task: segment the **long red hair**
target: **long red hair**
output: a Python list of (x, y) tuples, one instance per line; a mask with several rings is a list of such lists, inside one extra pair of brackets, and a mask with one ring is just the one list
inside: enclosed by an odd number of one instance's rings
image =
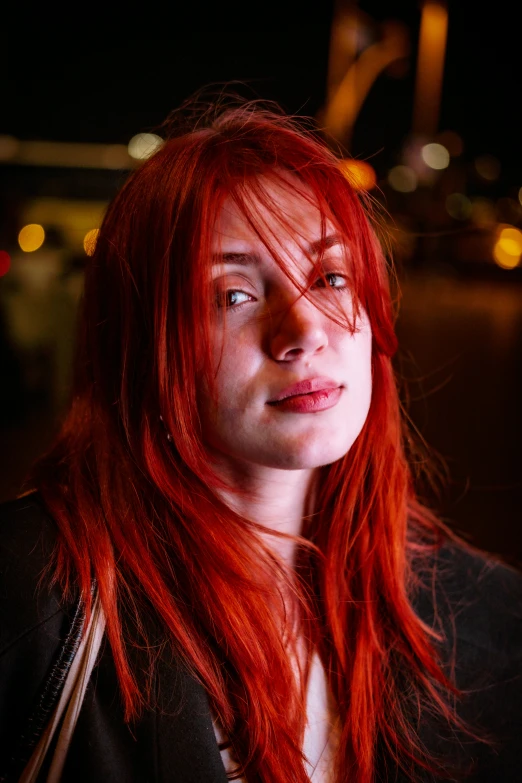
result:
[(371, 407), (363, 429), (347, 456), (319, 470), (315, 508), (305, 521), (299, 559), (291, 587), (301, 607), (301, 631), (307, 644), (308, 663), (314, 646), (322, 659), (339, 715), (341, 734), (335, 766), (337, 782), (372, 783), (378, 742), (409, 775), (419, 766), (443, 773), (445, 765), (422, 746), (410, 718), (424, 708), (466, 730), (450, 704), (458, 692), (445, 675), (436, 642), (443, 642), (441, 632), (426, 626), (412, 609), (412, 595), (421, 586), (420, 565), (441, 544), (446, 528), (417, 500), (404, 448), (404, 423), (391, 360), (397, 348), (389, 271), (362, 203), (341, 171), (338, 160), (318, 134), (275, 110), (252, 103), (208, 113), (189, 130), (173, 135), (130, 175), (108, 209), (86, 270), (72, 398), (63, 426), (51, 449), (36, 464), (31, 477), (60, 530), (52, 576), (67, 590), (78, 584), (89, 611), (91, 579), (97, 578), (127, 721), (136, 718), (151, 692), (129, 662), (130, 645), (148, 646), (147, 617), (153, 615), (167, 642), (206, 690), (247, 780), (307, 783), (301, 746), (305, 722), (303, 689), (297, 687), (281, 629), (286, 627), (280, 584), (291, 579), (261, 539), (254, 524), (240, 517), (218, 498), (222, 483), (208, 459), (198, 417), (198, 394), (203, 382), (213, 391), (209, 348), (215, 302), (208, 282), (213, 225), (225, 197), (230, 194), (251, 221), (247, 193), (264, 176), (295, 175), (354, 250), (353, 297), (368, 313), (373, 334)]

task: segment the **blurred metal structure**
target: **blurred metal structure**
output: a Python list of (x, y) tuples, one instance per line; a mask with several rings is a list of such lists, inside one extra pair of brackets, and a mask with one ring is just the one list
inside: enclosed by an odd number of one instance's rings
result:
[(439, 115), (441, 98), (448, 23), (448, 13), (445, 0), (425, 0), (422, 7), (416, 76), (416, 81), (412, 130), (414, 135), (432, 138), (438, 130)]
[(348, 149), (350, 145), (353, 129), (360, 110), (372, 86), (379, 75), (396, 61), (407, 58), (410, 50), (408, 29), (401, 22), (394, 20), (385, 21), (377, 27), (371, 18), (357, 7), (357, 3), (350, 0), (338, 0), (333, 16), (328, 67), (327, 100), (320, 117), (323, 126), (334, 139)]
[(118, 144), (103, 144), (24, 140), (20, 140), (11, 136), (0, 136), (0, 163), (5, 164), (33, 166), (104, 169), (130, 169), (136, 166), (136, 161), (129, 153), (126, 145)]

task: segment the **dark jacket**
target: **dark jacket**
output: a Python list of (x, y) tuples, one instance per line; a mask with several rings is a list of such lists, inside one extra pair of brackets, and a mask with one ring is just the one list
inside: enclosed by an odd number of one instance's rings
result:
[[(452, 542), (440, 549), (436, 594), (441, 614), (450, 605), (457, 616), (454, 637), (448, 623), (449, 645), (456, 644), (457, 660), (456, 678), (459, 687), (471, 690), (459, 708), (459, 713), (497, 735), (497, 750), (470, 741), (456, 751), (459, 759), (474, 762), (477, 769), (466, 779), (474, 783), (520, 783), (522, 779), (522, 575), (512, 567), (491, 561), (486, 555), (472, 554)], [(129, 727), (124, 722), (112, 657), (105, 642), (87, 692), (66, 762), (63, 780), (69, 783), (224, 783), (227, 779), (216, 742), (207, 697), (203, 688), (175, 661), (159, 663), (154, 679), (158, 708), (146, 712), (138, 722)], [(0, 505), (0, 780), (12, 780), (5, 774), (16, 754), (21, 734), (70, 624), (73, 604), (64, 603), (57, 589), (50, 590), (38, 583), (56, 539), (56, 528), (35, 494)], [(427, 746), (452, 758), (456, 743), (445, 746), (445, 727), (424, 722), (420, 729)], [(417, 614), (430, 625), (433, 621), (432, 595), (427, 590), (413, 600)], [(380, 754), (379, 780), (404, 780), (384, 753)], [(420, 775), (418, 781), (433, 778)]]

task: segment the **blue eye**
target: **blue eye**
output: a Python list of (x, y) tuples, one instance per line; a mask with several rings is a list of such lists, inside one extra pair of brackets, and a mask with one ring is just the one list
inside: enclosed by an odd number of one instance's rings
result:
[(228, 289), (219, 293), (217, 297), (217, 305), (221, 308), (233, 308), (237, 309), (252, 299), (250, 295), (243, 291), (235, 289)]
[(346, 283), (346, 278), (342, 275), (335, 273), (327, 274), (327, 278), (331, 287), (336, 288), (341, 288), (345, 287)]
[(348, 281), (346, 276), (342, 274), (333, 272), (331, 273), (326, 273), (325, 276), (327, 283), (326, 285), (323, 278), (319, 278), (315, 286), (324, 288), (328, 287), (341, 291), (348, 287)]

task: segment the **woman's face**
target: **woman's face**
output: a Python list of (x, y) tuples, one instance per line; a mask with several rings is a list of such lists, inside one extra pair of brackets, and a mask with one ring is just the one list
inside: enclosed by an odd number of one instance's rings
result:
[(293, 281), (287, 277), (231, 199), (226, 201), (216, 224), (213, 275), (219, 307), (213, 339), (213, 353), (219, 403), (214, 407), (205, 395), (201, 401), (204, 439), (213, 452), (230, 463), (294, 470), (315, 468), (336, 461), (348, 452), (363, 427), (371, 400), (371, 331), (367, 315), (362, 309), (355, 334), (323, 312), (327, 307), (339, 322), (339, 304), (349, 317), (353, 310), (343, 248), (332, 225), (327, 223), (326, 236), (331, 238), (322, 263), (328, 285), (318, 278), (301, 247), (313, 251), (321, 237), (320, 210), (297, 193), (268, 181), (265, 188), (277, 214), (282, 214), (293, 230), (289, 233), (258, 201), (252, 200), (256, 215), (268, 229), (271, 242), (295, 279), (305, 286), (308, 294), (303, 297)]

